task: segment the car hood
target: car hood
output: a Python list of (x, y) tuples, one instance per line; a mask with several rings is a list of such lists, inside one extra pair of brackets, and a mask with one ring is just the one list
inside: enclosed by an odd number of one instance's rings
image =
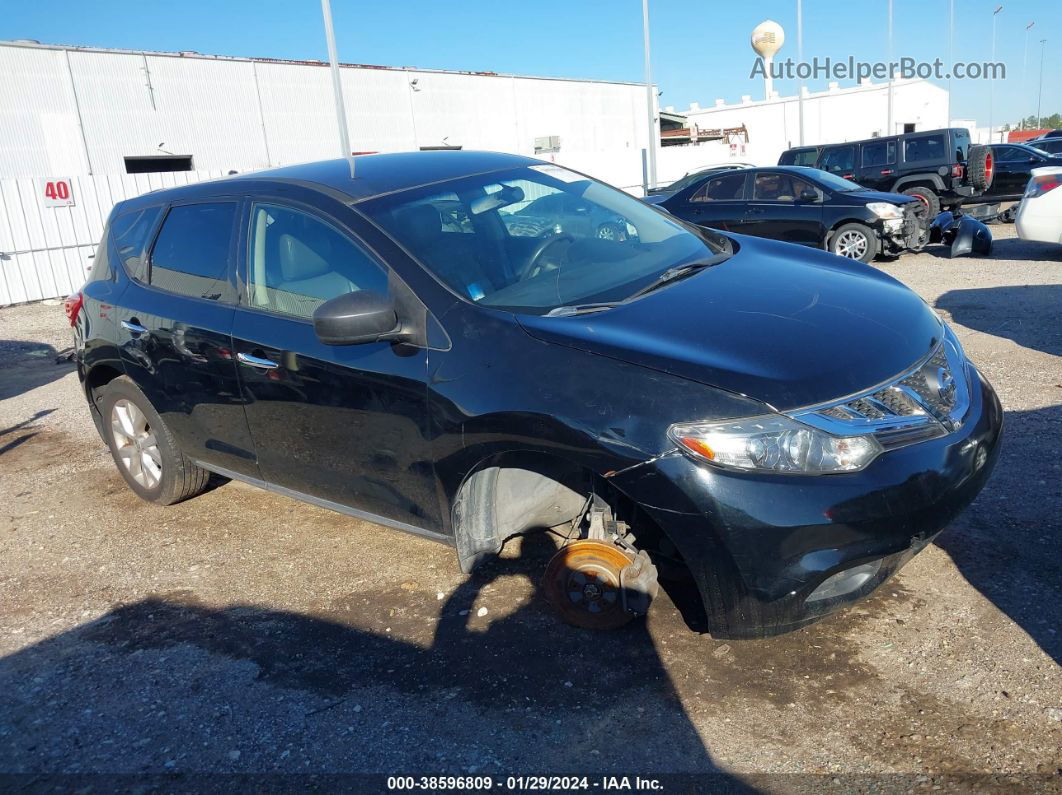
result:
[(532, 337), (659, 370), (760, 400), (781, 411), (836, 399), (875, 386), (909, 369), (941, 340), (942, 322), (916, 294), (894, 279), (863, 264), (800, 246), (734, 235), (739, 248), (729, 260), (633, 301), (602, 312), (563, 317), (519, 315), (519, 322)]

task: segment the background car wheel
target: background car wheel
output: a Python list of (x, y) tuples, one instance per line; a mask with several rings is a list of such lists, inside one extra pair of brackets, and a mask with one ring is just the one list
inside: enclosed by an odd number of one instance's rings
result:
[(879, 246), (877, 238), (871, 229), (861, 224), (851, 223), (842, 226), (834, 233), (830, 240), (829, 248), (830, 252), (840, 256), (868, 263), (877, 255)]
[(923, 222), (923, 226), (927, 226), (940, 212), (940, 202), (939, 198), (935, 192), (929, 188), (921, 187), (912, 187), (902, 191), (903, 194), (914, 197), (920, 202), (920, 206), (917, 212), (919, 219)]
[(196, 495), (205, 490), (210, 474), (196, 465), (182, 453), (168, 428), (135, 383), (124, 375), (106, 384), (99, 404), (107, 442), (118, 470), (132, 490), (143, 499), (161, 505), (169, 505)]
[(597, 234), (598, 238), (607, 240), (611, 240), (621, 242), (627, 239), (626, 229), (620, 224), (613, 222), (606, 222), (599, 226)]

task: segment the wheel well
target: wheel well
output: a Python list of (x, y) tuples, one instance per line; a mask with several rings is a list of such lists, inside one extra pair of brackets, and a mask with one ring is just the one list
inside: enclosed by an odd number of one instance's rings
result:
[(904, 190), (912, 188), (922, 188), (930, 190), (937, 194), (943, 188), (937, 185), (932, 179), (926, 178), (902, 182), (895, 185), (894, 190), (902, 193)]
[(100, 364), (92, 368), (88, 373), (85, 380), (85, 389), (90, 399), (95, 404), (96, 397), (95, 393), (109, 382), (122, 375), (122, 372), (108, 365)]
[(589, 469), (551, 454), (513, 451), (493, 456), (483, 461), (466, 477), (453, 500), (452, 525), (461, 569), (467, 574), (478, 564), (500, 551), (505, 541), (517, 535), (567, 524), (583, 512), (591, 494), (596, 494), (608, 504), (616, 518), (626, 521), (641, 548), (656, 549), (665, 536), (652, 520), (641, 512), (636, 503)]

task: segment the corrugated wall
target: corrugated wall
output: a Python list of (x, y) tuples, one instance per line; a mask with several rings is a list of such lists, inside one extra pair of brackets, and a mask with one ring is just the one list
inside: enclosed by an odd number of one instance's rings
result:
[(83, 283), (108, 215), (116, 202), (154, 190), (223, 176), (223, 171), (133, 175), (85, 176), (70, 178), (75, 205), (68, 207), (45, 207), (41, 180), (33, 178), (8, 179), (0, 180), (0, 306), (63, 296), (76, 291)]
[[(0, 177), (124, 173), (124, 156), (191, 155), (195, 169), (247, 170), (335, 157), (338, 145), (330, 76), (325, 65), (37, 47), (0, 43)], [(344, 66), (342, 76), (351, 142), (354, 151), (399, 151), (444, 144), (533, 155), (536, 137), (560, 136), (562, 151), (630, 151), (634, 157), (646, 144), (643, 86), (630, 84)]]

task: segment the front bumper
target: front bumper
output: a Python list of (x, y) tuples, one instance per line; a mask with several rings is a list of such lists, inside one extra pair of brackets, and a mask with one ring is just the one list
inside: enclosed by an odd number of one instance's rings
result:
[(924, 246), (926, 228), (914, 213), (905, 211), (903, 219), (882, 220), (878, 228), (878, 232), (883, 252), (889, 254), (899, 254), (909, 250), (919, 250)]
[[(719, 637), (761, 637), (796, 629), (870, 593), (909, 560), (977, 496), (989, 476), (998, 455), (1004, 413), (992, 388), (973, 366), (966, 363), (971, 386), (970, 405), (962, 428), (946, 436), (886, 452), (860, 472), (822, 476), (787, 476), (726, 471), (696, 462), (677, 452), (618, 476), (615, 485), (640, 504), (678, 548), (696, 581), (708, 615), (710, 632)], [(858, 588), (837, 597), (808, 602), (808, 598), (827, 579), (847, 569), (880, 560), (878, 570)]]

